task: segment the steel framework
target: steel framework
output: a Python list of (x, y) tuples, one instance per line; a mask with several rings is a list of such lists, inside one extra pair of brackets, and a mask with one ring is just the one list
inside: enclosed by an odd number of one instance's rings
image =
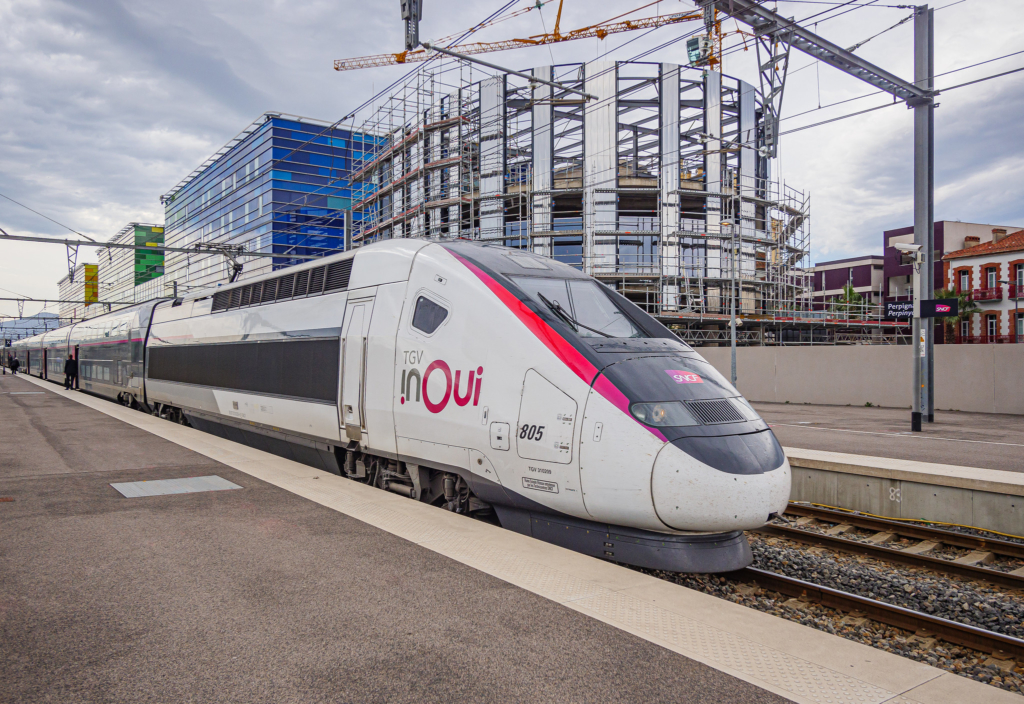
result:
[(355, 244), (396, 237), (471, 238), (525, 248), (584, 269), (655, 315), (681, 323), (727, 312), (735, 294), (737, 309), (744, 316), (791, 316), (809, 301), (809, 196), (773, 178), (771, 157), (779, 97), (772, 82), (767, 98), (754, 86), (721, 73), (665, 63), (603, 62), (535, 67), (527, 78), (502, 74), (473, 81), (471, 66), (450, 62), (434, 71), (421, 71), (398, 88), (358, 130), (386, 138), (354, 164), (352, 179), (357, 220)]

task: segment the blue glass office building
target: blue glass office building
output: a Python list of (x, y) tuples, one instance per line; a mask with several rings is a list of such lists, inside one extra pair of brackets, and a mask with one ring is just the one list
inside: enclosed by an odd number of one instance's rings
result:
[[(176, 247), (191, 247), (198, 243), (244, 244), (247, 250), (280, 254), (272, 258), (244, 259), (242, 279), (303, 261), (295, 255), (324, 256), (344, 250), (344, 210), (351, 208), (350, 176), (353, 159), (361, 159), (364, 149), (372, 150), (372, 137), (333, 127), (327, 122), (267, 112), (160, 199), (165, 207), (165, 244)], [(176, 281), (180, 291), (226, 282), (230, 269), (228, 261), (220, 256), (167, 253), (164, 280), (165, 292)]]

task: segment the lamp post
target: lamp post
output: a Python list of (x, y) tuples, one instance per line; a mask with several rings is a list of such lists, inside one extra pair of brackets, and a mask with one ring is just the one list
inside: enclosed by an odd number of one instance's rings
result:
[[(1014, 297), (1014, 317), (1012, 323), (1012, 332), (1014, 340), (1014, 343), (1019, 343), (1021, 336), (1017, 330), (1019, 322), (1019, 303), (1020, 291), (1018, 290), (1013, 291)], [(998, 284), (1005, 284), (1009, 286), (1018, 286), (1020, 285), (1012, 282), (999, 280)]]

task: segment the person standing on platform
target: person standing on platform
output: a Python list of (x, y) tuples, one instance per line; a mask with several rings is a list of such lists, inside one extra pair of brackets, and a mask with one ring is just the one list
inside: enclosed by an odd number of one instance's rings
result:
[(75, 388), (77, 386), (78, 366), (78, 362), (72, 353), (66, 361), (64, 366), (65, 382), (65, 389), (68, 390)]
[(16, 375), (18, 370), (20, 366), (20, 362), (18, 358), (14, 357), (11, 363), (11, 369), (13, 374)]

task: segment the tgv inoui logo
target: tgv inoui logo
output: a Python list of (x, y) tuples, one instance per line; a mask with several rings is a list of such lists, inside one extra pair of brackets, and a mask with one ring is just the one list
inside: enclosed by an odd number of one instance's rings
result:
[[(417, 368), (402, 371), (400, 404), (422, 401), (427, 409), (432, 413), (441, 413), (452, 399), (459, 406), (466, 406), (472, 400), (472, 406), (478, 405), (481, 391), (482, 377), (484, 371), (482, 366), (470, 371), (465, 376), (465, 392), (462, 392), (463, 369), (452, 371), (448, 363), (442, 360), (435, 360), (429, 364), (423, 373)], [(405, 352), (406, 363), (416, 364), (422, 361), (423, 351)], [(433, 386), (433, 398), (429, 389)], [(439, 385), (444, 383), (443, 392)], [(434, 379), (433, 385), (429, 382)]]

